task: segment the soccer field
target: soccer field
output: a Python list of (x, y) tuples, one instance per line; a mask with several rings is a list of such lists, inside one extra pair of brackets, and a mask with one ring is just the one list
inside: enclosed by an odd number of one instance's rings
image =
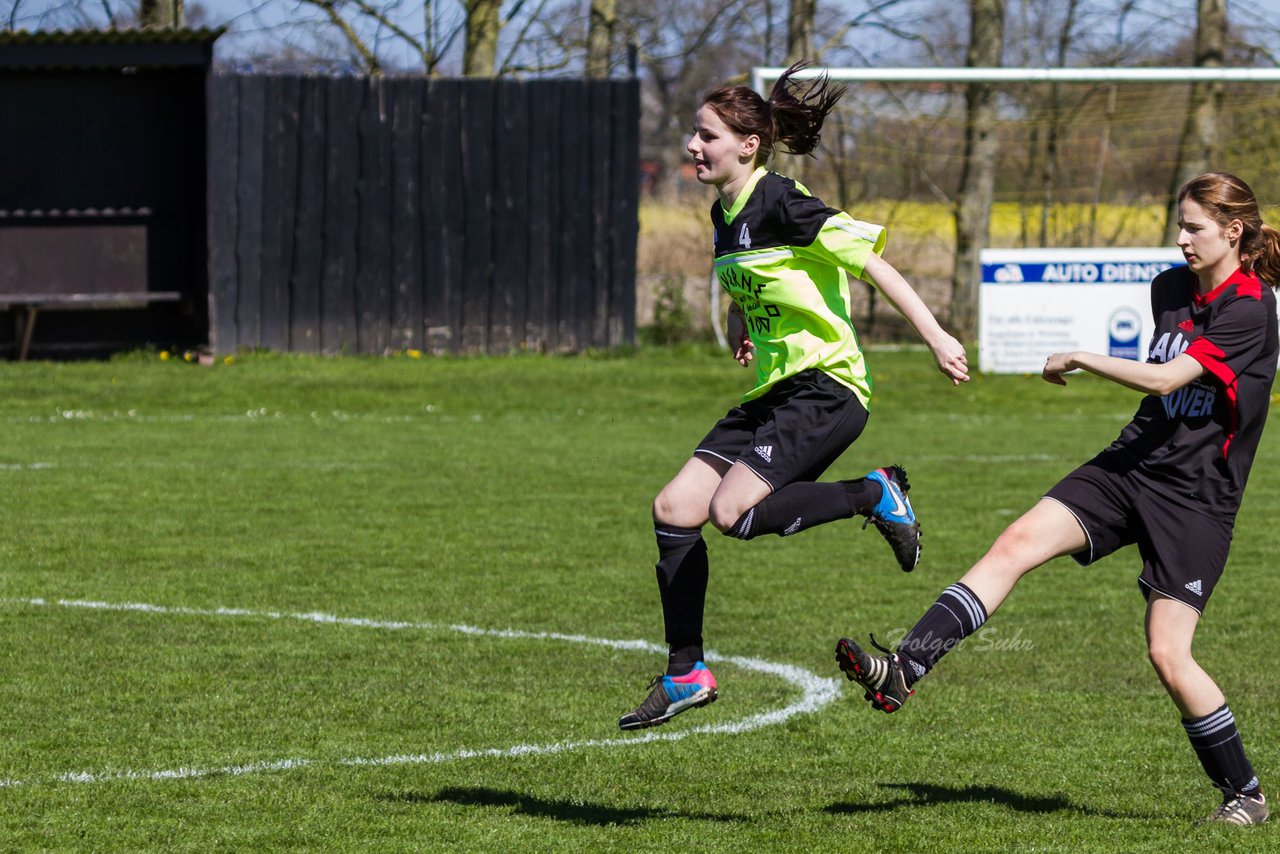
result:
[[(952, 390), (923, 351), (871, 352), (877, 396), (867, 431), (827, 477), (853, 477), (891, 461), (906, 465), (925, 534), (922, 567), (903, 576), (879, 535), (855, 521), (748, 543), (707, 534), (712, 564), (706, 629), (721, 700), (652, 731), (620, 734), (616, 718), (639, 702), (664, 661), (649, 503), (701, 436), (746, 387), (750, 376), (725, 356), (688, 348), (615, 357), (468, 359), (244, 357), (210, 368), (140, 357), (104, 363), (3, 365), (0, 573), (0, 848), (7, 850), (732, 850), (737, 851), (1276, 850), (1278, 829), (1194, 826), (1218, 803), (1146, 658), (1134, 549), (1085, 570), (1064, 559), (1031, 574), (981, 635), (948, 657), (898, 715), (873, 713), (832, 661), (835, 638), (904, 630), (1053, 481), (1111, 440), (1136, 408), (1138, 395), (1085, 376), (1060, 389), (1028, 377), (984, 377)], [(1269, 661), (1277, 641), (1280, 424), (1263, 440), (1226, 572), (1200, 629), (1197, 656), (1224, 688), (1264, 787), (1280, 794), (1280, 683)]]

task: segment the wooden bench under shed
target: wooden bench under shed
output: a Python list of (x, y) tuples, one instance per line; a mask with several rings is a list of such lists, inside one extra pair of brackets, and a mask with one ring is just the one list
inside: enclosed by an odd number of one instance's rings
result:
[(154, 303), (182, 301), (182, 292), (148, 289), (148, 223), (152, 213), (149, 208), (119, 208), (51, 210), (0, 210), (0, 308), (14, 314), (14, 354), (19, 361), (27, 359), (39, 314), (44, 311), (121, 310), (145, 308)]

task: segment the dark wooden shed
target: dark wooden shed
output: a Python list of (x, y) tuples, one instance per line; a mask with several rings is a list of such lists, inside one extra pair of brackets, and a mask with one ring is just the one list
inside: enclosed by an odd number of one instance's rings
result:
[(206, 83), (218, 30), (121, 30), (0, 34), (0, 161), (6, 168), (0, 183), (0, 309), (12, 314), (12, 323), (0, 323), (0, 351), (41, 356), (98, 354), (152, 343), (195, 348), (206, 345), (209, 335), (206, 224)]
[(640, 87), (636, 80), (452, 80), (420, 78), (211, 75), (212, 48), (220, 29), (0, 33), (0, 235), (1, 352), (23, 357), (94, 355), (152, 344), (227, 353), (243, 348), (329, 353), (565, 351), (616, 346), (634, 341)]

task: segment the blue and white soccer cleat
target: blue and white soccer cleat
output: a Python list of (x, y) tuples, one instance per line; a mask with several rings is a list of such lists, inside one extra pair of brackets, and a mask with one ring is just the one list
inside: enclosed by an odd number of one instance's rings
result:
[(907, 495), (910, 488), (905, 471), (899, 466), (895, 465), (878, 469), (869, 473), (867, 479), (880, 484), (882, 488), (882, 497), (869, 514), (863, 528), (873, 523), (889, 543), (903, 572), (911, 572), (919, 562), (921, 550), (921, 529)]
[(621, 730), (634, 730), (660, 725), (687, 709), (703, 706), (715, 701), (717, 697), (717, 685), (714, 677), (703, 661), (697, 661), (689, 674), (681, 676), (659, 675), (650, 682), (651, 692), (641, 705), (620, 719), (619, 726)]

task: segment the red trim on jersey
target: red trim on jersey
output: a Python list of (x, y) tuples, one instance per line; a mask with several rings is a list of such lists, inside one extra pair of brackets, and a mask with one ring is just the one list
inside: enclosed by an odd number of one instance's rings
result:
[(1226, 392), (1229, 406), (1230, 422), (1229, 431), (1223, 445), (1222, 449), (1223, 459), (1227, 457), (1230, 444), (1237, 431), (1239, 423), (1239, 412), (1237, 402), (1237, 385), (1234, 383), (1226, 387)]
[(1219, 285), (1207, 293), (1202, 294), (1197, 291), (1194, 295), (1194, 302), (1197, 307), (1202, 307), (1220, 297), (1229, 286), (1234, 284), (1238, 286), (1237, 292), (1241, 295), (1261, 299), (1261, 282), (1254, 274), (1244, 273), (1238, 268)]
[(1231, 368), (1222, 361), (1225, 353), (1204, 336), (1192, 342), (1184, 353), (1190, 355), (1223, 384), (1227, 398), (1230, 421), (1230, 425), (1226, 440), (1223, 445), (1223, 458), (1227, 456), (1229, 446), (1238, 429), (1239, 417), (1237, 399), (1237, 376)]
[(1254, 276), (1246, 274), (1249, 280), (1240, 283), (1237, 289), (1237, 294), (1261, 300), (1262, 296), (1262, 282)]
[(1219, 379), (1224, 386), (1231, 387), (1235, 385), (1237, 376), (1223, 360), (1225, 352), (1215, 345), (1207, 338), (1202, 336), (1191, 343), (1184, 352), (1194, 358), (1210, 373)]

